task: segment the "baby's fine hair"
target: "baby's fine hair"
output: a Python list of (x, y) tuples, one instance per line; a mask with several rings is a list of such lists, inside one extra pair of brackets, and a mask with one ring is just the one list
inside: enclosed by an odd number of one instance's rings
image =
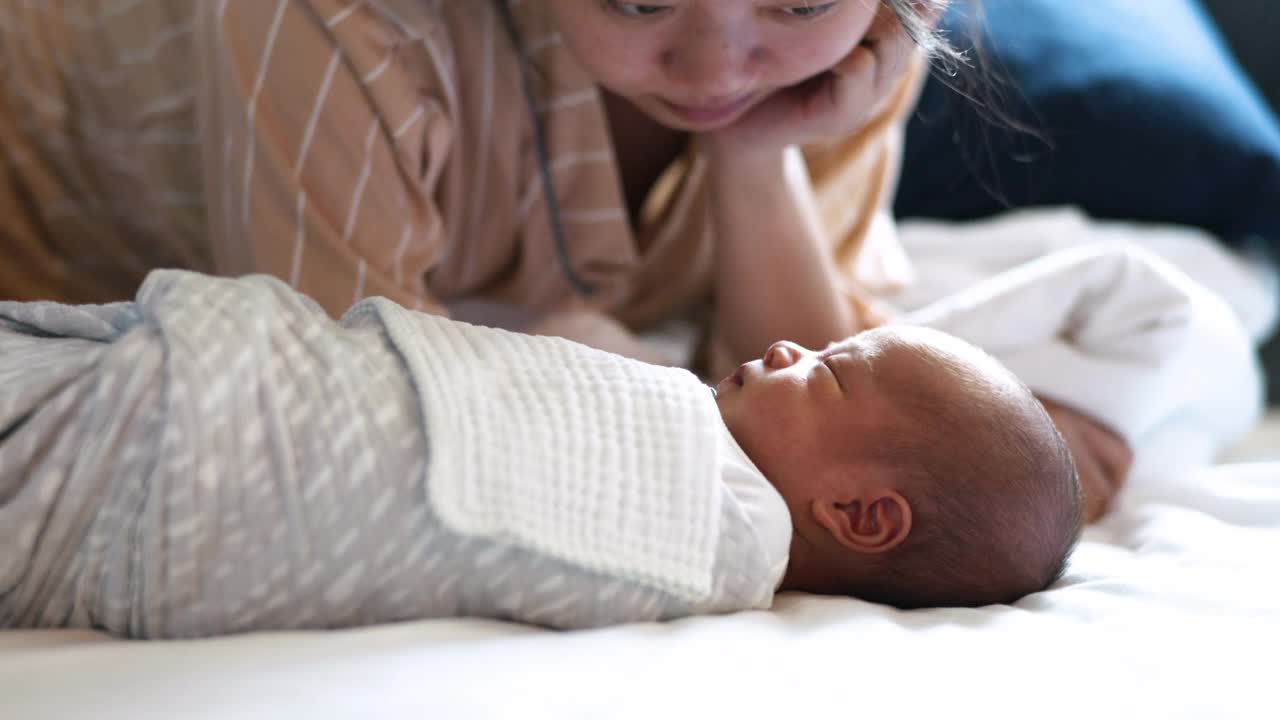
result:
[(903, 479), (902, 488), (913, 508), (913, 527), (903, 544), (882, 556), (869, 581), (863, 581), (849, 594), (905, 609), (1010, 603), (1026, 595), (1046, 589), (1063, 576), (1068, 558), (1082, 533), (1084, 496), (1068, 447), (1044, 409), (1023, 384), (1001, 366), (1009, 387), (994, 395), (984, 384), (968, 394), (972, 407), (940, 405), (924, 386), (897, 399), (903, 422), (887, 428), (876, 440), (877, 461)]

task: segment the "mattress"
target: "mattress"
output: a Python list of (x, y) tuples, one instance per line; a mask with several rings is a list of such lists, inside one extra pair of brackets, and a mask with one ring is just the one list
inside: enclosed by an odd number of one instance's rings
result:
[(856, 715), (1043, 717), (1277, 718), (1280, 711), (1273, 684), (1280, 638), (1280, 462), (1214, 466), (1174, 477), (1138, 477), (1113, 515), (1087, 533), (1060, 585), (1010, 606), (902, 612), (849, 599), (783, 594), (773, 610), (578, 633), (557, 633), (487, 621), (434, 621), (330, 633), (265, 634), (185, 642), (121, 642), (84, 632), (0, 632), (0, 700), (5, 718), (254, 718), (323, 720), (350, 717), (749, 717), (822, 711)]

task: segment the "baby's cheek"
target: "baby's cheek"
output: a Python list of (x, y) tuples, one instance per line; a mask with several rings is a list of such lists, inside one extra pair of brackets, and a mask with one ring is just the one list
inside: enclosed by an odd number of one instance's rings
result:
[(817, 476), (830, 466), (829, 454), (824, 452), (813, 442), (813, 438), (796, 423), (779, 423), (767, 436), (758, 451), (761, 458), (757, 463), (764, 471), (766, 465), (774, 473), (781, 477), (810, 476)]

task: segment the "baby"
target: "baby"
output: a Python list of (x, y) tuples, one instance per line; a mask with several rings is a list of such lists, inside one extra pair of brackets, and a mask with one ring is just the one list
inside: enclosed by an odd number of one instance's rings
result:
[(162, 270), (151, 275), (134, 303), (100, 306), (0, 303), (0, 627), (88, 626), (129, 637), (191, 637), (249, 631), (340, 627), (435, 617), (479, 616), (569, 629), (770, 606), (777, 589), (854, 596), (907, 608), (1009, 602), (1054, 583), (1081, 529), (1081, 495), (1066, 446), (1031, 393), (989, 356), (952, 337), (920, 328), (892, 327), (864, 333), (819, 353), (781, 342), (719, 384), (714, 395), (686, 371), (646, 365), (554, 338), (530, 337), (413, 313), (378, 298), (359, 304), (339, 325), (276, 279), (257, 277), (232, 280)]

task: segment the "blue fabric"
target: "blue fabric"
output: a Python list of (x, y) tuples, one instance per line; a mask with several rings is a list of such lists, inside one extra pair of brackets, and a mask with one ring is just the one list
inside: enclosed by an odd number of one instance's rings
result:
[[(983, 44), (997, 72), (1006, 77), (1001, 108), (1018, 122), (1033, 129), (1039, 138), (981, 118), (974, 104), (946, 88), (946, 77), (931, 77), (908, 131), (903, 173), (896, 204), (898, 215), (958, 219), (980, 218), (1013, 207), (1074, 204), (1099, 217), (1176, 223), (1205, 228), (1233, 245), (1258, 237), (1273, 250), (1280, 248), (1280, 123), (1231, 55), (1207, 13), (1197, 0), (985, 0), (986, 30)], [(947, 21), (961, 46), (963, 19), (955, 12)]]

